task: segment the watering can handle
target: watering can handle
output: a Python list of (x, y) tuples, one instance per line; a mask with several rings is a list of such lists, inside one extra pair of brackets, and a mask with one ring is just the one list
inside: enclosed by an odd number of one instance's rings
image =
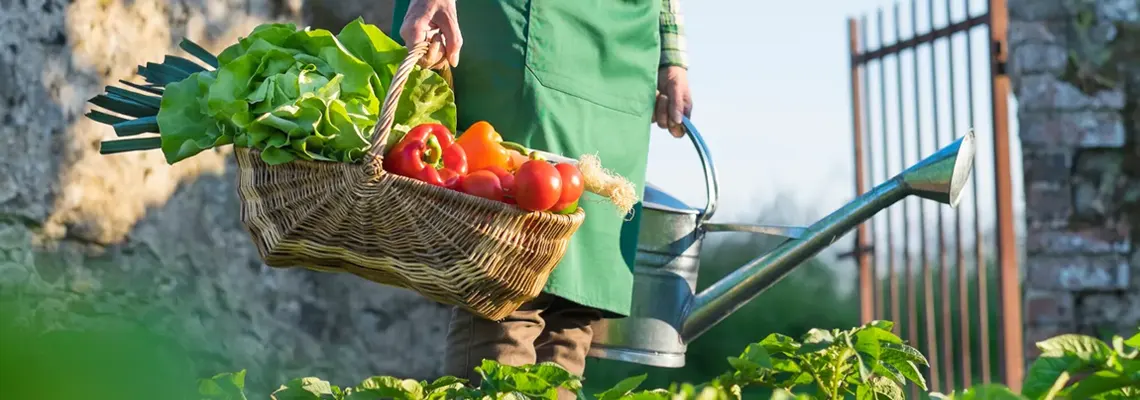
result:
[(707, 202), (699, 217), (698, 224), (707, 222), (716, 211), (719, 194), (719, 189), (718, 178), (710, 153), (706, 144), (698, 131), (689, 118), (682, 116), (682, 123), (685, 130), (695, 147), (702, 164), (706, 189), (706, 196)]

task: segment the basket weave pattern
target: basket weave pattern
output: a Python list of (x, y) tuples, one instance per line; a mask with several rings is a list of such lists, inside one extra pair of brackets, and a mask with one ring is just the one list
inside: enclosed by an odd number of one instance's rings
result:
[(461, 307), (490, 320), (501, 320), (524, 303), (538, 296), (551, 272), (566, 251), (567, 244), (586, 216), (581, 210), (569, 215), (525, 211), (513, 206), (456, 192), (382, 171), (380, 158), (394, 119), (395, 105), (406, 79), (426, 50), (426, 42), (413, 47), (396, 73), (384, 103), (367, 162), (360, 164), (297, 160), (273, 167), (263, 162), (255, 149), (234, 148), (239, 169), (238, 190), (241, 201), (241, 219), (266, 265), (282, 268), (301, 267), (330, 272), (348, 272), (378, 283), (410, 289), (435, 301)]

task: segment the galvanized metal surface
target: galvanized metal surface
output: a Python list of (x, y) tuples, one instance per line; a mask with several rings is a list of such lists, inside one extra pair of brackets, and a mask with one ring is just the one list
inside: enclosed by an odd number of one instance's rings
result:
[[(932, 365), (927, 380), (933, 390), (948, 391), (974, 384), (975, 372), (988, 384), (991, 374), (987, 249), (995, 249), (999, 271), (1001, 380), (1018, 388), (1024, 371), (1021, 305), (1015, 232), (1013, 222), (1008, 98), (1010, 85), (1004, 70), (1008, 56), (1006, 42), (1008, 27), (1006, 0), (986, 0), (989, 11), (972, 16), (970, 0), (927, 0), (924, 21), (927, 25), (920, 34), (917, 0), (910, 1), (910, 35), (902, 37), (899, 6), (895, 4), (893, 21), (884, 21), (882, 9), (877, 11), (877, 48), (868, 48), (867, 19), (848, 19), (851, 70), (856, 193), (863, 193), (865, 181), (890, 176), (893, 165), (906, 165), (906, 151), (912, 144), (922, 151), (925, 137), (932, 137), (936, 148), (948, 136), (957, 135), (961, 110), (957, 96), (965, 94), (966, 123), (973, 129), (976, 122), (972, 44), (970, 32), (976, 28), (987, 27), (990, 47), (990, 104), (992, 115), (993, 164), (982, 171), (973, 170), (973, 230), (964, 227), (963, 214), (944, 217), (939, 211), (928, 228), (925, 208), (917, 207), (918, 226), (904, 226), (901, 237), (921, 236), (916, 260), (911, 259), (908, 239), (899, 247), (889, 211), (879, 218), (885, 223), (864, 224), (856, 238), (855, 249), (876, 249), (884, 253), (867, 255), (854, 251), (859, 260), (862, 321), (889, 318), (898, 321), (901, 303), (906, 303), (906, 324), (896, 325), (906, 339), (917, 344), (919, 330), (926, 331), (922, 349)], [(980, 172), (993, 173), (995, 195), (992, 203), (997, 215), (997, 243), (987, 243), (980, 222), (979, 203), (990, 200), (978, 198)], [(949, 42), (956, 37), (964, 37), (966, 45), (964, 83), (960, 83), (955, 58), (959, 53), (952, 42), (936, 49), (935, 42)], [(919, 49), (926, 47), (929, 83), (919, 84)], [(888, 76), (884, 67), (889, 61), (892, 65), (896, 99), (887, 98)], [(895, 126), (887, 126), (888, 108), (893, 106), (898, 118)], [(910, 78), (904, 79), (903, 56), (911, 56)], [(913, 85), (913, 97), (904, 103), (902, 86)], [(893, 23), (894, 42), (886, 41), (884, 29)], [(937, 25), (934, 13), (939, 10), (946, 13), (944, 25)], [(878, 82), (867, 88), (872, 68), (876, 68)], [(905, 205), (901, 211), (904, 221), (911, 221), (912, 215)], [(889, 276), (877, 276), (875, 263), (880, 263)], [(974, 241), (973, 257), (966, 257), (969, 239)], [(977, 272), (975, 280), (966, 271), (970, 261)], [(875, 243), (876, 230), (885, 236), (886, 243)], [(917, 299), (917, 278), (921, 278), (922, 299)], [(919, 325), (920, 309), (925, 311), (925, 325)], [(978, 339), (982, 347), (976, 351), (970, 338)], [(970, 284), (976, 284), (977, 294), (970, 298)], [(912, 122), (903, 118), (905, 109), (913, 115)], [(877, 103), (870, 102), (873, 91), (878, 93)], [(963, 6), (959, 12), (952, 8), (952, 3)], [(869, 143), (876, 142), (882, 147), (877, 151)], [(924, 97), (921, 84), (931, 93)], [(895, 267), (901, 251), (901, 268)]]
[(691, 213), (647, 206), (642, 207), (641, 226), (636, 262), (631, 315), (626, 318), (600, 321), (593, 326), (594, 336), (590, 356), (661, 367), (675, 368), (684, 366), (687, 346), (679, 334), (685, 309), (691, 301), (696, 288), (699, 264), (699, 252), (704, 233), (697, 228), (699, 213), (690, 208)]
[[(594, 335), (589, 356), (661, 367), (675, 368), (684, 366), (686, 345), (679, 335), (686, 309), (693, 300), (699, 268), (699, 253), (705, 232), (705, 223), (715, 212), (719, 194), (718, 177), (708, 148), (698, 130), (688, 119), (684, 117), (683, 122), (701, 162), (705, 179), (706, 205), (701, 209), (689, 205), (652, 184), (647, 182), (642, 204), (641, 226), (634, 270), (634, 284), (631, 315), (626, 318), (600, 321), (593, 325)], [(713, 226), (726, 230), (732, 229), (766, 231), (767, 227), (744, 224), (721, 224)]]

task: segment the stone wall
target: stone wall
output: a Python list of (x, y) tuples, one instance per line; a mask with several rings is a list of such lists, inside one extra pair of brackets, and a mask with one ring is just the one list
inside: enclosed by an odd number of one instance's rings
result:
[(1140, 0), (1010, 0), (1010, 71), (1019, 105), (1020, 136), (1024, 155), (1027, 242), (1025, 268), (1025, 318), (1027, 357), (1035, 356), (1034, 342), (1056, 334), (1077, 332), (1102, 336), (1132, 333), (1140, 326), (1140, 107)]
[[(156, 152), (103, 156), (98, 153), (99, 141), (113, 137), (113, 130), (83, 118), (87, 100), (118, 79), (132, 79), (136, 64), (160, 60), (184, 35), (216, 51), (266, 20), (306, 21), (316, 25), (342, 24), (351, 17), (321, 14), (329, 10), (346, 11), (345, 2), (285, 0), (0, 0), (0, 296), (25, 300), (28, 313), (42, 323), (45, 315), (67, 316), (54, 325), (101, 324), (94, 314), (145, 315), (152, 330), (169, 334), (195, 354), (195, 370), (202, 376), (248, 368), (250, 385), (261, 391), (290, 377), (318, 375), (345, 385), (376, 373), (425, 378), (438, 374), (447, 310), (412, 293), (372, 284), (353, 277), (299, 270), (270, 269), (262, 265), (239, 222), (233, 160), (224, 150), (201, 155), (172, 167)], [(384, 11), (391, 1), (361, 1)], [(391, 20), (374, 9), (381, 26), (387, 30)]]

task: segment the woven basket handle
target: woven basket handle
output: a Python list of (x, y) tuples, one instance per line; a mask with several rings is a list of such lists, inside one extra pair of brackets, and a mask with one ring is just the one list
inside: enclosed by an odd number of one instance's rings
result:
[[(368, 154), (370, 159), (377, 160), (382, 158), (385, 152), (385, 148), (394, 123), (395, 112), (400, 96), (409, 77), (418, 63), (427, 52), (433, 40), (439, 36), (439, 30), (428, 31), (427, 39), (416, 44), (410, 48), (406, 57), (399, 66), (394, 75), (381, 107), (381, 114), (378, 122), (375, 126), (371, 138), (371, 144)], [(439, 71), (449, 86), (453, 85), (450, 70), (445, 62), (443, 67)]]

